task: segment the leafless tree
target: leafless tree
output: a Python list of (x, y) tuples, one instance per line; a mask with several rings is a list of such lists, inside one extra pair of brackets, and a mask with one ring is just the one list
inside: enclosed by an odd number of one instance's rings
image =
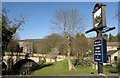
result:
[(72, 69), (74, 70), (75, 68), (71, 61), (71, 55), (72, 51), (71, 42), (72, 37), (75, 37), (77, 33), (82, 33), (85, 27), (83, 21), (83, 19), (80, 13), (77, 9), (58, 9), (60, 10), (56, 10), (55, 16), (53, 21), (52, 19), (52, 23), (55, 25), (51, 28), (54, 28), (55, 31), (56, 29), (58, 33), (64, 34), (65, 38), (66, 36), (67, 42), (67, 52), (68, 62), (68, 66), (69, 70), (73, 70)]

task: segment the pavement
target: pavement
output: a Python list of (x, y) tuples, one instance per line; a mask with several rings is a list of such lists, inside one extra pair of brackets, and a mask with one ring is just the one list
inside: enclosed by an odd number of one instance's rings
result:
[(111, 75), (113, 74), (109, 75), (106, 75), (100, 74), (98, 75), (56, 75), (58, 76), (54, 75), (42, 76), (41, 75), (37, 76), (25, 75), (5, 75), (1, 77), (3, 78), (120, 78), (120, 76), (116, 75), (118, 74)]

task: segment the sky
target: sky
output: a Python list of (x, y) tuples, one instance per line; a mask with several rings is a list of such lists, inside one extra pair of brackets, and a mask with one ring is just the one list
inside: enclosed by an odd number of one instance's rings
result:
[[(26, 39), (41, 39), (53, 33), (51, 27), (53, 24), (51, 22), (52, 19), (54, 19), (54, 14), (57, 9), (75, 9), (79, 10), (84, 20), (83, 20), (85, 24), (86, 28), (84, 31), (84, 32), (92, 28), (93, 26), (92, 12), (94, 7), (96, 3), (97, 2), (3, 2), (2, 4), (2, 8), (7, 8), (5, 9), (9, 10), (8, 15), (9, 19), (18, 18), (22, 15), (23, 16), (25, 17), (25, 23), (22, 27), (23, 30), (19, 30), (17, 31), (18, 35), (21, 40)], [(112, 35), (116, 35), (118, 32), (118, 21), (115, 17), (115, 15), (118, 10), (118, 3), (116, 2), (107, 2), (103, 4), (106, 4), (106, 22), (108, 27), (112, 27), (115, 26), (116, 28), (115, 30), (108, 32), (107, 33), (107, 34), (111, 33)], [(92, 37), (97, 35), (96, 34), (95, 32), (91, 32), (87, 34), (84, 34), (88, 37)]]

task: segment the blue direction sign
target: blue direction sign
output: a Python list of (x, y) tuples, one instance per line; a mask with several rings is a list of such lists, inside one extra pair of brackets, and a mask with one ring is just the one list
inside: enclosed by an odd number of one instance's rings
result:
[(106, 40), (104, 39), (96, 39), (94, 42), (94, 60), (95, 62), (106, 63), (107, 61), (107, 53)]

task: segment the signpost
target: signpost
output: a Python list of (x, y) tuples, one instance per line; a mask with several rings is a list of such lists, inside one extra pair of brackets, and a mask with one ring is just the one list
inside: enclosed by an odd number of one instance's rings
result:
[(103, 28), (106, 27), (106, 5), (104, 4), (96, 4), (92, 13), (93, 13), (93, 27), (99, 28)]
[(96, 39), (94, 42), (94, 62), (107, 63), (107, 53), (106, 40), (104, 39)]
[(107, 61), (107, 50), (106, 45), (107, 47), (106, 42), (106, 40), (104, 39), (102, 39), (102, 33), (104, 33), (112, 30), (116, 28), (115, 27), (109, 28), (111, 27), (107, 27), (106, 22), (106, 5), (105, 4), (97, 3), (94, 7), (94, 9), (92, 13), (93, 13), (93, 28), (85, 32), (88, 33), (94, 31), (96, 31), (97, 35), (97, 38), (94, 42), (94, 62), (97, 62), (98, 64), (98, 74), (102, 74), (103, 72), (103, 63), (106, 63)]

